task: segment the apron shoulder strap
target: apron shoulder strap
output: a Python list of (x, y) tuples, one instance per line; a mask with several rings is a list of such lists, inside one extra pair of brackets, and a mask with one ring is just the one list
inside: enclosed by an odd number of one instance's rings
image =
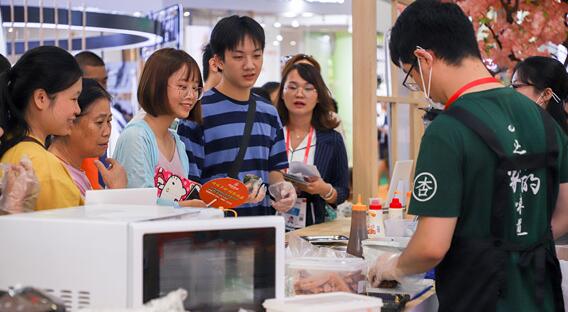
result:
[(478, 118), (470, 112), (462, 108), (458, 107), (454, 107), (444, 112), (444, 114), (450, 116), (459, 121), (476, 133), (489, 147), (500, 159), (507, 157), (497, 137), (493, 131), (488, 127)]

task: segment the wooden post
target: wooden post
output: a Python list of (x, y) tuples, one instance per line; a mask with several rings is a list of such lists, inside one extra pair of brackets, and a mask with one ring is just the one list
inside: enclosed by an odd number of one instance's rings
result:
[(410, 157), (415, 160), (416, 160), (419, 153), (420, 142), (425, 130), (424, 125), (422, 121), (422, 117), (424, 113), (424, 111), (419, 110), (418, 107), (424, 107), (427, 105), (424, 99), (420, 93), (415, 92), (410, 96), (415, 99), (420, 103), (421, 102), (423, 104), (410, 105), (410, 120), (411, 129), (410, 136), (411, 150)]
[(352, 2), (353, 36), (353, 154), (353, 191), (355, 199), (359, 194), (365, 202), (368, 197), (375, 197), (378, 192), (378, 149), (376, 119), (376, 91), (377, 87), (376, 56), (377, 43), (376, 20), (376, 0), (357, 0)]
[[(391, 168), (391, 173), (395, 163), (398, 158), (398, 105), (393, 105), (393, 103), (389, 103), (390, 113), (389, 118), (389, 168)], [(395, 97), (399, 97), (399, 68), (393, 64), (390, 60), (386, 60), (390, 65), (391, 77), (391, 89), (392, 91), (391, 96)], [(394, 24), (398, 16), (397, 6), (398, 2), (397, 0), (393, 0), (391, 3), (391, 22)], [(388, 48), (388, 42), (384, 46)]]

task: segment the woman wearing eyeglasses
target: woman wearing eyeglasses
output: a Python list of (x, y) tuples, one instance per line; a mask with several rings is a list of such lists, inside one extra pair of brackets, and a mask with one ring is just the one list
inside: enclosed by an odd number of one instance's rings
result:
[(289, 71), (291, 66), (295, 64), (301, 64), (299, 63), (308, 64), (314, 66), (318, 72), (321, 72), (321, 67), (317, 60), (310, 55), (302, 54), (296, 54), (294, 55), (289, 55), (282, 58), (282, 60), (284, 63), (282, 70), (282, 72), (284, 72)]
[(305, 209), (305, 223), (296, 224), (295, 228), (324, 222), (326, 214), (326, 206), (335, 207), (345, 201), (348, 195), (348, 166), (346, 149), (341, 135), (334, 130), (338, 123), (331, 115), (333, 108), (331, 96), (318, 70), (313, 66), (306, 64), (293, 64), (284, 71), (279, 94), (277, 108), (282, 121), (288, 159), (290, 163), (301, 162), (307, 165), (315, 165), (322, 177), (312, 177), (305, 183), (296, 184), (297, 188), (301, 193), (295, 207), (301, 212)]
[(198, 182), (201, 176), (198, 162), (203, 153), (201, 147), (194, 145), (186, 147), (175, 132), (169, 127), (176, 118), (189, 120), (200, 123), (201, 119), (201, 99), (203, 83), (198, 65), (190, 55), (181, 50), (166, 48), (154, 52), (146, 62), (141, 76), (137, 94), (139, 104), (147, 114), (142, 119), (129, 123), (118, 139), (114, 157), (126, 170), (128, 177), (128, 188), (136, 188), (157, 187), (161, 203), (171, 203), (175, 202), (181, 206), (205, 206), (202, 201), (186, 199), (190, 192), (186, 178)]
[(511, 86), (524, 95), (528, 97), (542, 107), (554, 118), (564, 131), (568, 135), (568, 122), (565, 102), (568, 96), (568, 74), (565, 67), (557, 60), (549, 57), (536, 56), (528, 58), (517, 64), (514, 70), (512, 78)]

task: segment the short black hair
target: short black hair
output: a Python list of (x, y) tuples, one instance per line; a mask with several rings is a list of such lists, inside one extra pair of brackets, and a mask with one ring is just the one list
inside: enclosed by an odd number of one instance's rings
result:
[(265, 35), (264, 30), (260, 24), (251, 17), (244, 16), (233, 15), (222, 19), (216, 24), (211, 33), (210, 42), (213, 54), (218, 55), (223, 60), (227, 50), (233, 51), (239, 44), (243, 42), (246, 36), (249, 36), (257, 46), (264, 50), (265, 46)]
[(1, 73), (10, 69), (11, 68), (11, 64), (7, 58), (4, 55), (0, 54), (0, 73)]
[(112, 99), (111, 95), (94, 79), (83, 78), (82, 83), (82, 90), (78, 98), (78, 103), (81, 110), (79, 117), (87, 113), (92, 104), (96, 101), (100, 99), (106, 99), (110, 102)]
[(392, 62), (399, 67), (401, 63), (412, 64), (415, 58), (413, 53), (417, 46), (433, 51), (435, 55), (451, 65), (459, 65), (463, 59), (470, 57), (481, 59), (480, 53), (472, 23), (457, 4), (442, 2), (438, 0), (417, 0), (408, 6), (400, 15), (392, 28), (389, 46)]
[(546, 110), (557, 122), (567, 135), (568, 134), (567, 115), (564, 109), (565, 102), (568, 98), (568, 74), (564, 65), (559, 61), (549, 57), (537, 56), (527, 58), (515, 66), (513, 73), (520, 82), (533, 86), (537, 91), (542, 92), (547, 88), (551, 88), (554, 93), (561, 99), (558, 101), (552, 97), (548, 102)]
[(260, 87), (270, 94), (271, 93), (275, 91), (278, 91), (280, 87), (280, 82), (270, 81), (265, 83), (262, 87)]
[(85, 66), (105, 66), (105, 64), (101, 57), (100, 57), (96, 54), (90, 51), (83, 51), (75, 55), (75, 58), (80, 67), (82, 68)]
[(208, 42), (208, 44), (204, 46), (203, 51), (202, 63), (203, 67), (202, 72), (203, 70), (203, 80), (206, 82), (209, 76), (209, 60), (213, 57), (213, 53), (211, 47), (211, 46)]
[(268, 91), (262, 87), (253, 87), (251, 90), (252, 93), (257, 95), (261, 97), (267, 101), (267, 102), (271, 103), (271, 100), (270, 95)]

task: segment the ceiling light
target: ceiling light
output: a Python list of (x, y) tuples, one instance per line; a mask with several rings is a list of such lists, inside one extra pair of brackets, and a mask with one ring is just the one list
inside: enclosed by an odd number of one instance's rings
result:
[(295, 41), (290, 41), (289, 45), (290, 44), (292, 46), (296, 46), (297, 42)]
[(290, 11), (295, 12), (301, 12), (303, 8), (304, 2), (303, 4), (303, 0), (291, 0), (289, 4), (289, 7)]
[(273, 26), (276, 28), (280, 28), (281, 27), (281, 23), (279, 22), (274, 22)]
[(294, 20), (291, 22), (291, 26), (295, 28), (299, 27), (300, 25), (300, 24), (298, 20)]
[(277, 41), (282, 41), (283, 40), (283, 36), (281, 35), (277, 35), (276, 38)]
[(141, 17), (142, 15), (143, 14), (139, 11), (135, 11), (133, 14), (133, 16), (137, 17)]
[(279, 46), (280, 44), (280, 42), (276, 40), (275, 41), (274, 40), (272, 44), (274, 45), (272, 46)]
[(298, 15), (294, 12), (286, 12), (281, 15), (288, 18), (294, 18)]
[(183, 17), (189, 17), (191, 15), (190, 11), (185, 11), (183, 15), (185, 16)]
[(313, 17), (314, 15), (314, 13), (308, 12), (304, 12), (300, 15), (302, 15), (302, 17)]

